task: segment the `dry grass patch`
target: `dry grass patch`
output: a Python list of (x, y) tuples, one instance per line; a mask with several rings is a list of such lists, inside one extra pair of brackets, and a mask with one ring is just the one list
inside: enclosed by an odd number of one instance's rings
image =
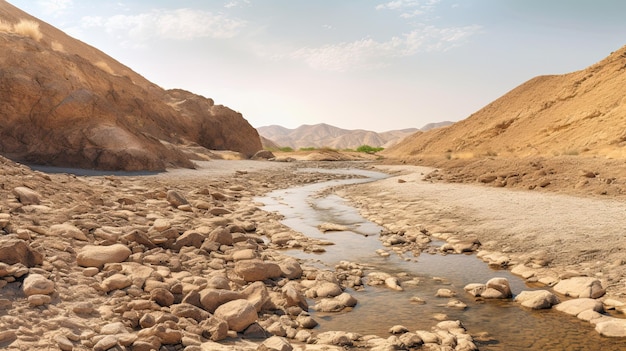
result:
[(29, 37), (37, 41), (41, 40), (43, 36), (39, 28), (39, 23), (34, 21), (21, 19), (18, 23), (13, 26), (13, 32), (20, 35), (24, 36)]
[(114, 75), (114, 71), (113, 70), (106, 62), (102, 61), (99, 61), (95, 63), (95, 66), (108, 73), (112, 75)]
[(51, 47), (54, 51), (61, 52), (65, 52), (64, 46), (60, 43), (57, 41), (52, 41), (51, 43)]
[(0, 33), (5, 33), (12, 32), (13, 28), (12, 24), (11, 24), (0, 19)]

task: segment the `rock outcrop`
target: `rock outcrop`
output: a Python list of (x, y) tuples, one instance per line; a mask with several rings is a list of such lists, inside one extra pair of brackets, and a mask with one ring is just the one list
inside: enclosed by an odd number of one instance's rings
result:
[[(0, 19), (9, 29), (0, 30), (0, 103), (0, 118), (3, 122), (0, 128), (0, 153), (12, 159), (28, 163), (79, 168), (134, 171), (141, 170), (163, 170), (167, 167), (194, 167), (190, 159), (198, 157), (191, 152), (185, 152), (185, 147), (197, 146), (209, 149), (237, 151), (249, 157), (262, 148), (258, 133), (240, 114), (222, 105), (214, 105), (213, 100), (181, 90), (164, 90), (100, 51), (72, 38), (55, 28), (23, 12), (6, 2), (0, 2)], [(30, 23), (33, 29), (29, 34), (13, 29), (20, 20)]]

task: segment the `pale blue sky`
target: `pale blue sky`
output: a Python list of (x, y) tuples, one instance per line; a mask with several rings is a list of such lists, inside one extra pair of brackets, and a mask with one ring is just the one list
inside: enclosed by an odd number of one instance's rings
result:
[(537, 75), (565, 73), (585, 68), (626, 44), (626, 1), (580, 0), (394, 0), (390, 1), (350, 0), (170, 0), (135, 1), (73, 0), (7, 0), (12, 4), (108, 54), (164, 88), (181, 88), (206, 96), (239, 112), (255, 127), (276, 124), (291, 128), (304, 124), (328, 123), (343, 128), (382, 131), (422, 126), (431, 122), (463, 119), (518, 85)]

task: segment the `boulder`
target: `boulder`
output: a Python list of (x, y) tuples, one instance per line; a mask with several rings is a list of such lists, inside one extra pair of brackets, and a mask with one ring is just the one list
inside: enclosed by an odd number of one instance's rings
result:
[(66, 238), (72, 238), (83, 241), (87, 241), (88, 239), (86, 235), (77, 227), (70, 223), (65, 223), (61, 224), (52, 225), (49, 230), (50, 234), (56, 236), (60, 236)]
[(210, 232), (208, 236), (208, 240), (211, 241), (219, 243), (221, 245), (232, 245), (233, 243), (233, 237), (231, 232), (227, 228), (221, 227), (219, 227)]
[(228, 332), (229, 328), (227, 323), (223, 320), (214, 316), (212, 316), (200, 322), (199, 325), (202, 329), (202, 336), (213, 341), (219, 341), (224, 339), (228, 337)]
[(535, 291), (523, 291), (515, 297), (515, 301), (521, 303), (522, 306), (533, 309), (548, 309), (557, 304), (560, 303), (558, 297), (549, 291), (545, 290), (537, 290)]
[(28, 296), (28, 301), (30, 306), (41, 306), (49, 304), (52, 300), (52, 299), (49, 295), (35, 294), (36, 295), (32, 295)]
[(301, 308), (305, 311), (309, 310), (308, 309), (308, 304), (306, 298), (301, 290), (302, 290), (298, 283), (294, 282), (288, 282), (281, 290), (286, 302), (286, 307), (297, 306)]
[(338, 296), (333, 298), (327, 298), (323, 299), (316, 304), (313, 309), (320, 312), (337, 312), (341, 311), (346, 308), (356, 306), (357, 300), (349, 294), (344, 292)]
[(37, 192), (27, 187), (17, 187), (13, 189), (13, 193), (21, 204), (26, 205), (36, 205), (40, 204), (41, 200), (41, 195)]
[(257, 320), (258, 316), (255, 306), (250, 302), (243, 299), (239, 299), (228, 302), (218, 307), (215, 311), (214, 315), (227, 323), (230, 330), (241, 332)]
[(286, 258), (278, 264), (280, 268), (283, 276), (288, 279), (299, 279), (302, 275), (303, 271), (299, 262), (294, 258)]
[(150, 292), (150, 299), (154, 301), (161, 306), (165, 306), (166, 307), (171, 305), (174, 303), (175, 299), (174, 295), (167, 289), (163, 288), (156, 288), (151, 291)]
[(197, 322), (201, 322), (206, 319), (210, 317), (210, 314), (206, 311), (200, 308), (190, 304), (186, 303), (182, 303), (178, 304), (170, 305), (170, 312), (175, 316), (183, 318), (191, 318)]
[(261, 311), (263, 307), (270, 299), (269, 293), (267, 287), (262, 282), (258, 281), (251, 284), (241, 291), (241, 294), (243, 297), (254, 305), (257, 312)]
[(609, 318), (603, 321), (596, 324), (595, 330), (603, 336), (608, 337), (617, 337), (621, 338), (626, 337), (626, 320), (617, 318)]
[[(489, 289), (494, 289), (501, 293), (502, 298), (508, 298), (512, 297), (512, 294), (508, 280), (505, 278), (501, 278), (497, 277), (489, 280), (486, 284), (486, 288)], [(481, 296), (485, 297), (483, 292)]]
[(123, 289), (128, 287), (132, 284), (132, 280), (130, 277), (123, 274), (117, 273), (105, 279), (101, 284), (101, 289), (106, 292), (109, 292), (115, 290)]
[(200, 301), (203, 308), (210, 313), (214, 313), (219, 306), (223, 304), (234, 300), (243, 299), (244, 297), (240, 292), (230, 291), (232, 290), (208, 288), (200, 291)]
[(570, 315), (576, 316), (582, 312), (587, 310), (591, 310), (602, 313), (604, 310), (602, 302), (591, 298), (578, 298), (576, 299), (568, 300), (555, 305), (555, 309), (562, 312), (566, 313)]
[(277, 336), (272, 336), (264, 341), (264, 342), (260, 344), (256, 351), (292, 351), (293, 347), (287, 339)]
[(80, 250), (77, 255), (77, 265), (84, 267), (95, 267), (102, 268), (107, 263), (119, 263), (124, 261), (131, 255), (131, 250), (126, 246), (122, 244), (115, 244), (108, 246), (101, 246), (87, 245)]
[(566, 296), (569, 296), (577, 298), (591, 298), (593, 299), (598, 298), (604, 295), (605, 291), (601, 283), (598, 279), (591, 277), (572, 277), (572, 278), (560, 280), (552, 289), (557, 292)]
[(23, 291), (26, 296), (37, 295), (47, 295), (52, 294), (55, 290), (55, 286), (54, 282), (46, 278), (42, 275), (38, 274), (29, 274), (24, 280), (22, 287)]
[(30, 247), (25, 241), (18, 239), (8, 239), (2, 238), (0, 241), (0, 261), (10, 265), (20, 263), (28, 267), (33, 267), (37, 265), (41, 265), (43, 262), (43, 255), (37, 251), (30, 248)]
[(236, 262), (234, 272), (247, 282), (259, 281), (263, 281), (263, 280), (281, 277), (282, 273), (279, 265), (273, 262), (269, 262), (256, 259), (252, 260), (247, 260)]

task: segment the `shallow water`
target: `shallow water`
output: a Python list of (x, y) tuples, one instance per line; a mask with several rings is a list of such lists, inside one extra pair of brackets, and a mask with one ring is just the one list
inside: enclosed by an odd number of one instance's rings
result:
[[(449, 320), (461, 320), (470, 334), (477, 335), (486, 331), (490, 337), (475, 341), (481, 350), (626, 350), (626, 340), (600, 337), (589, 323), (553, 310), (533, 311), (524, 309), (510, 300), (476, 301), (462, 290), (468, 283), (484, 283), (494, 277), (504, 277), (508, 279), (514, 294), (535, 288), (526, 285), (521, 279), (507, 271), (493, 269), (473, 255), (440, 255), (422, 254), (416, 257), (409, 253), (403, 257), (393, 254), (388, 257), (381, 257), (374, 252), (383, 247), (378, 237), (381, 227), (362, 218), (356, 210), (336, 195), (316, 196), (321, 191), (331, 186), (360, 183), (384, 178), (385, 174), (359, 170), (321, 170), (325, 172), (353, 173), (370, 178), (336, 180), (273, 192), (257, 200), (265, 204), (264, 210), (279, 212), (284, 216), (283, 224), (310, 237), (333, 241), (335, 245), (325, 246), (326, 252), (319, 254), (303, 252), (299, 250), (288, 250), (289, 255), (305, 260), (308, 264), (331, 269), (342, 260), (364, 264), (373, 268), (364, 272), (381, 271), (420, 280), (416, 286), (405, 284), (402, 293), (378, 286), (366, 286), (363, 291), (347, 291), (358, 299), (358, 304), (352, 311), (339, 313), (313, 313), (320, 324), (319, 331), (343, 330), (365, 334), (374, 334), (386, 337), (391, 326), (400, 324), (412, 330), (428, 330), (438, 322), (432, 317), (436, 314), (445, 314)], [(456, 298), (469, 306), (466, 310), (444, 307), (450, 299), (434, 297), (439, 288), (447, 288), (457, 292)], [(342, 224), (348, 227), (350, 231), (321, 233), (316, 227), (323, 222)], [(424, 300), (426, 304), (417, 304), (409, 301), (415, 295)]]

